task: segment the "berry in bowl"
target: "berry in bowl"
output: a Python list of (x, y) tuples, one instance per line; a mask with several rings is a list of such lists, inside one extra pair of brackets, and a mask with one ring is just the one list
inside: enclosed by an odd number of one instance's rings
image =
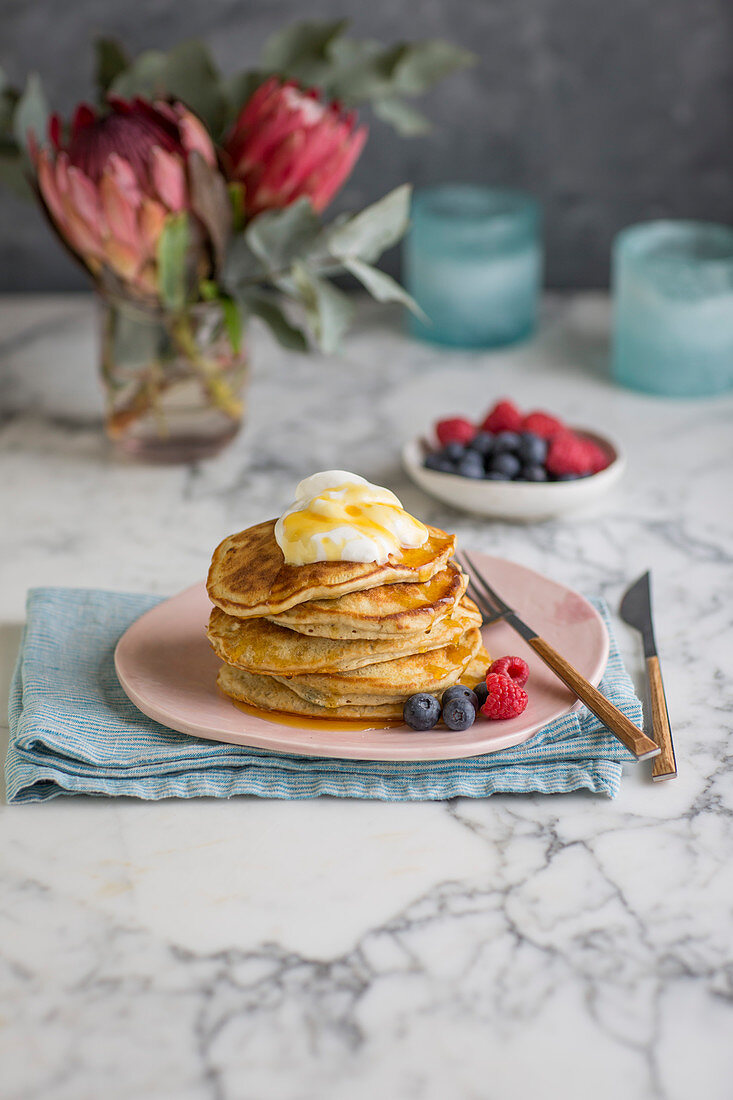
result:
[(537, 520), (575, 511), (606, 492), (619, 478), (626, 463), (617, 445), (594, 431), (567, 426), (559, 417), (539, 409), (523, 414), (512, 401), (505, 399), (496, 403), (478, 424), (459, 416), (439, 420), (434, 427), (434, 440), (415, 439), (404, 446), (403, 463), (413, 480), (431, 495), (455, 507), (484, 517)]

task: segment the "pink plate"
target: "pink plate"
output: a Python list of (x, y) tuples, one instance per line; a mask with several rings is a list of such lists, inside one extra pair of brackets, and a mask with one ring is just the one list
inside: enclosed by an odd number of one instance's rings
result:
[[(494, 657), (509, 654), (524, 656), (530, 666), (529, 703), (524, 713), (516, 719), (493, 722), (479, 718), (469, 730), (454, 733), (441, 725), (429, 732), (414, 732), (404, 725), (353, 730), (354, 723), (299, 721), (293, 719), (283, 722), (238, 709), (215, 685), (219, 661), (210, 648), (204, 631), (211, 607), (203, 584), (194, 586), (148, 611), (127, 630), (116, 647), (115, 662), (120, 683), (131, 700), (143, 713), (163, 725), (192, 736), (301, 755), (394, 761), (450, 759), (490, 753), (528, 740), (538, 729), (574, 708), (578, 701), (510, 627), (498, 621), (483, 630), (486, 646)], [(600, 681), (608, 656), (608, 638), (604, 623), (593, 607), (580, 595), (516, 563), (476, 552), (471, 555), (509, 604), (566, 657), (594, 685)]]

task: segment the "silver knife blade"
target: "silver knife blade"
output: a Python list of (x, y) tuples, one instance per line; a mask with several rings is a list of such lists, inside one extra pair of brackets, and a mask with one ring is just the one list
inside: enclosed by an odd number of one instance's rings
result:
[(628, 588), (622, 599), (620, 606), (620, 614), (624, 621), (642, 634), (645, 658), (658, 655), (654, 634), (651, 608), (650, 573), (648, 571)]

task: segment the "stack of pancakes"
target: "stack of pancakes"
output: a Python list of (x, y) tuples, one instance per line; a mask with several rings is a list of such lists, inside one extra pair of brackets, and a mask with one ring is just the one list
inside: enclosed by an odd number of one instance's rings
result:
[(275, 521), (268, 521), (226, 538), (214, 553), (206, 587), (214, 607), (207, 632), (212, 646), (224, 662), (218, 676), (219, 687), (230, 697), (262, 709), (323, 718), (398, 718), (408, 697), (419, 690), (438, 694), (457, 682), (475, 685), (485, 673), (489, 659), (480, 639), (481, 613), (465, 594), (467, 578), (452, 560), (456, 538), (429, 526), (429, 539), (418, 549), (405, 550), (399, 561), (373, 562), (326, 561), (297, 566), (287, 564), (274, 536)]

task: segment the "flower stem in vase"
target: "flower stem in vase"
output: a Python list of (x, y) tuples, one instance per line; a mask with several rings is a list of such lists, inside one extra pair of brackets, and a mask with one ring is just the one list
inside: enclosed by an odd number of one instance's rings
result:
[(187, 313), (183, 313), (174, 318), (171, 328), (173, 337), (182, 353), (199, 373), (202, 382), (211, 399), (212, 405), (235, 420), (239, 420), (243, 413), (243, 402), (237, 397), (232, 388), (222, 376), (222, 367), (219, 363), (209, 360), (201, 353), (193, 331), (190, 318)]
[(136, 302), (103, 300), (101, 373), (107, 392), (107, 431), (116, 448), (127, 456), (158, 462), (191, 461), (217, 453), (240, 429), (244, 407), (240, 394), (247, 375), (247, 356), (231, 347), (218, 303), (202, 303), (176, 313), (141, 307)]

